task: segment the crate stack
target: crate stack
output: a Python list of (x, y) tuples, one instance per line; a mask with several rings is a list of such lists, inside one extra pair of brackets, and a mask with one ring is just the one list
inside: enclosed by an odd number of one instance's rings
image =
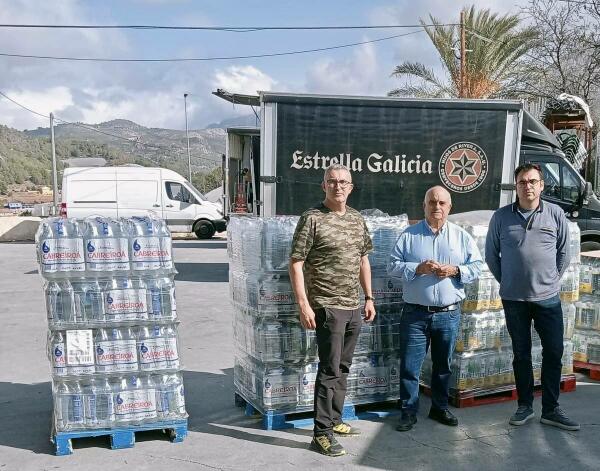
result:
[[(234, 338), (236, 349), (234, 380), (236, 399), (240, 405), (246, 404), (262, 414), (286, 414), (311, 411), (313, 407), (314, 386), (318, 364), (315, 332), (303, 329), (299, 322), (299, 315), (288, 273), (291, 244), (298, 217), (288, 216), (261, 218), (238, 216), (231, 219), (228, 229), (228, 249), (230, 272), (230, 295), (234, 310)], [(363, 323), (348, 381), (347, 403), (362, 404), (397, 398), (399, 393), (398, 364), (397, 360), (398, 330), (402, 294), (399, 281), (387, 277), (386, 266), (389, 254), (399, 235), (408, 224), (407, 217), (365, 216), (374, 244), (374, 250), (369, 256), (372, 267), (373, 290), (378, 314), (373, 324)]]
[(52, 437), (59, 455), (72, 453), (71, 439), (88, 436), (109, 435), (113, 448), (133, 447), (135, 431), (157, 429), (168, 430), (173, 441), (181, 441), (188, 432), (181, 364), (173, 265), (170, 235), (163, 220), (151, 217), (120, 219), (93, 217), (83, 220), (50, 218), (40, 224), (36, 238), (39, 267), (44, 280), (48, 327), (48, 355), (52, 371), (53, 414)]
[[(513, 357), (510, 337), (507, 328), (499, 292), (499, 284), (494, 278), (486, 264), (484, 263), (480, 278), (465, 286), (466, 297), (462, 304), (462, 315), (452, 365), (451, 393), (457, 406), (461, 397), (486, 396), (499, 392), (514, 389), (515, 382), (512, 365)], [(573, 371), (573, 344), (572, 339), (575, 320), (576, 303), (579, 296), (579, 253), (580, 233), (576, 223), (569, 223), (571, 263), (563, 275), (560, 296), (563, 310), (564, 338), (563, 368), (562, 373), (565, 380)], [(485, 252), (485, 243), (491, 211), (479, 211), (454, 215), (454, 222), (465, 229), (475, 240), (482, 256)], [(535, 382), (539, 384), (541, 377), (542, 350), (540, 338), (532, 325), (532, 358)], [(428, 388), (431, 384), (431, 358), (429, 353), (424, 363), (420, 381)]]
[(574, 359), (578, 368), (589, 371), (595, 379), (600, 379), (600, 253), (596, 252), (581, 253), (580, 282), (580, 297), (576, 305), (575, 330), (573, 335)]

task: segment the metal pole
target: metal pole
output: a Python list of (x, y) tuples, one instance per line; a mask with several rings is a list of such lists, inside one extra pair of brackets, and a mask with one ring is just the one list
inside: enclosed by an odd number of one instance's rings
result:
[(53, 194), (53, 206), (52, 211), (53, 215), (58, 214), (58, 193), (57, 170), (55, 144), (54, 121), (54, 117), (53, 113), (50, 113), (50, 121), (51, 141), (52, 163), (52, 172)]
[(192, 172), (191, 163), (190, 146), (188, 129), (187, 108), (187, 98), (188, 94), (186, 92), (184, 95), (184, 99), (185, 121), (186, 134), (187, 144), (188, 164), (188, 168), (189, 178), (188, 180), (191, 184), (192, 182)]
[(460, 53), (460, 76), (459, 97), (464, 99), (465, 93), (466, 66), (466, 48), (465, 25), (465, 14), (463, 9), (460, 14), (460, 34), (461, 38)]

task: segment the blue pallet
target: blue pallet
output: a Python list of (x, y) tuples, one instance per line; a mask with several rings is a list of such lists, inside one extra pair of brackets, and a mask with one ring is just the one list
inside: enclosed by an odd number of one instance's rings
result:
[(62, 432), (54, 432), (51, 440), (54, 444), (56, 449), (55, 454), (58, 456), (70, 455), (73, 451), (72, 444), (72, 439), (89, 437), (110, 436), (111, 446), (112, 449), (121, 449), (134, 447), (135, 441), (135, 433), (143, 431), (162, 430), (169, 434), (170, 442), (182, 442), (187, 435), (188, 429), (188, 420), (182, 420), (155, 422), (137, 426), (126, 427), (107, 429), (97, 429)]
[[(236, 393), (234, 399), (236, 406), (245, 408), (245, 416), (252, 416), (260, 415), (263, 430), (278, 430), (292, 428), (301, 428), (314, 425), (314, 420), (312, 416), (308, 417), (305, 416), (313, 412), (285, 412), (268, 410), (263, 414), (247, 401), (240, 395)], [(345, 421), (361, 419), (371, 419), (392, 416), (401, 413), (396, 407), (396, 402), (388, 401), (384, 403), (366, 404), (355, 405), (353, 404), (345, 404), (342, 413), (342, 420)]]

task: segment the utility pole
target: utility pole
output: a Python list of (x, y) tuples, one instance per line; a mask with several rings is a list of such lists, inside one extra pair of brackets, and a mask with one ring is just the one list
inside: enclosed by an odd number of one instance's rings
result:
[(463, 8), (460, 14), (460, 77), (459, 94), (459, 98), (464, 98), (465, 94), (466, 68), (466, 48), (465, 25), (465, 13)]
[(56, 155), (55, 146), (54, 119), (54, 114), (50, 112), (50, 120), (51, 142), (52, 164), (52, 173), (53, 195), (53, 203), (52, 214), (54, 215), (58, 214), (58, 194), (57, 171)]
[(188, 180), (191, 184), (192, 182), (192, 172), (191, 163), (190, 146), (188, 129), (187, 108), (187, 98), (188, 94), (184, 92), (184, 99), (185, 121), (186, 134), (187, 144), (188, 166), (189, 179)]

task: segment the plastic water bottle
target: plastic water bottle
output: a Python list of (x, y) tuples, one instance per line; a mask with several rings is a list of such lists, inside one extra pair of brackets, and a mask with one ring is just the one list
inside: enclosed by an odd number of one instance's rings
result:
[(69, 413), (68, 417), (69, 425), (75, 427), (80, 427), (84, 425), (85, 421), (84, 415), (83, 396), (83, 392), (79, 381), (74, 381), (70, 383), (69, 404)]
[(313, 362), (307, 364), (300, 369), (299, 392), (299, 406), (309, 406), (313, 405), (314, 401), (315, 382), (318, 369), (318, 362)]
[(168, 365), (166, 357), (165, 339), (161, 327), (157, 325), (152, 327), (141, 327), (139, 331), (138, 342), (137, 341), (140, 370), (145, 371), (152, 371), (166, 369)]
[(186, 417), (185, 404), (185, 397), (182, 378), (177, 374), (164, 374), (153, 377), (156, 385), (157, 397), (157, 402), (158, 418), (170, 420)]
[(115, 412), (117, 423), (139, 424), (149, 420), (155, 419), (157, 415), (156, 402), (156, 392), (148, 378), (140, 378), (139, 376), (119, 377), (115, 402)]
[(135, 272), (171, 273), (173, 268), (171, 241), (171, 237), (165, 222), (153, 216), (146, 216), (144, 217), (134, 217), (129, 220), (129, 245), (131, 257), (131, 268)]
[(101, 322), (105, 320), (104, 303), (103, 293), (100, 284), (96, 279), (76, 279), (71, 282), (74, 294), (75, 310), (75, 318), (76, 322), (84, 322), (88, 323)]
[(65, 278), (85, 271), (85, 265), (82, 234), (78, 222), (74, 219), (50, 218), (40, 224), (36, 236), (36, 244), (41, 273), (47, 279)]
[(56, 424), (58, 431), (66, 431), (74, 429), (82, 428), (85, 422), (84, 417), (82, 391), (78, 381), (73, 382), (61, 380), (56, 383), (55, 390), (55, 404)]
[(112, 371), (120, 372), (133, 371), (138, 371), (136, 336), (131, 329), (126, 327), (124, 328), (116, 328), (110, 329), (110, 338), (112, 350), (111, 354), (112, 360)]
[(71, 283), (67, 280), (49, 281), (46, 286), (45, 293), (47, 313), (48, 320), (50, 325), (59, 325), (65, 323), (71, 323), (75, 322), (74, 292)]
[(158, 320), (163, 319), (172, 319), (176, 318), (176, 309), (175, 288), (173, 280), (171, 277), (164, 276), (159, 278), (148, 278), (144, 280), (146, 284), (149, 298), (148, 303), (148, 312), (149, 318)]
[(85, 218), (83, 236), (84, 240), (86, 269), (92, 273), (100, 273), (126, 271), (130, 271), (130, 266), (128, 248), (128, 235), (125, 225), (122, 221), (96, 216)]
[(85, 426), (88, 428), (98, 428), (97, 403), (97, 397), (95, 389), (95, 383), (92, 378), (88, 383), (83, 385), (82, 390), (83, 401), (84, 409), (84, 416)]
[(148, 319), (148, 300), (146, 287), (144, 281), (136, 278), (114, 277), (109, 280), (104, 298), (105, 302), (105, 316), (107, 321), (118, 321)]
[(59, 331), (53, 333), (50, 342), (51, 355), (53, 372), (53, 376), (63, 376), (67, 375), (66, 356), (65, 346), (65, 341), (63, 333)]
[(164, 338), (165, 352), (166, 367), (169, 369), (179, 369), (180, 365), (178, 343), (178, 338), (176, 328), (172, 325), (168, 325), (162, 328), (163, 338)]
[(113, 389), (108, 379), (106, 378), (100, 378), (92, 382), (92, 393), (95, 397), (96, 416), (97, 426), (104, 428), (111, 427), (114, 423), (115, 420), (113, 398)]
[(114, 367), (113, 346), (112, 338), (109, 338), (109, 329), (101, 329), (96, 330), (94, 341), (94, 346), (96, 362), (96, 371), (99, 373), (109, 373), (115, 371)]

